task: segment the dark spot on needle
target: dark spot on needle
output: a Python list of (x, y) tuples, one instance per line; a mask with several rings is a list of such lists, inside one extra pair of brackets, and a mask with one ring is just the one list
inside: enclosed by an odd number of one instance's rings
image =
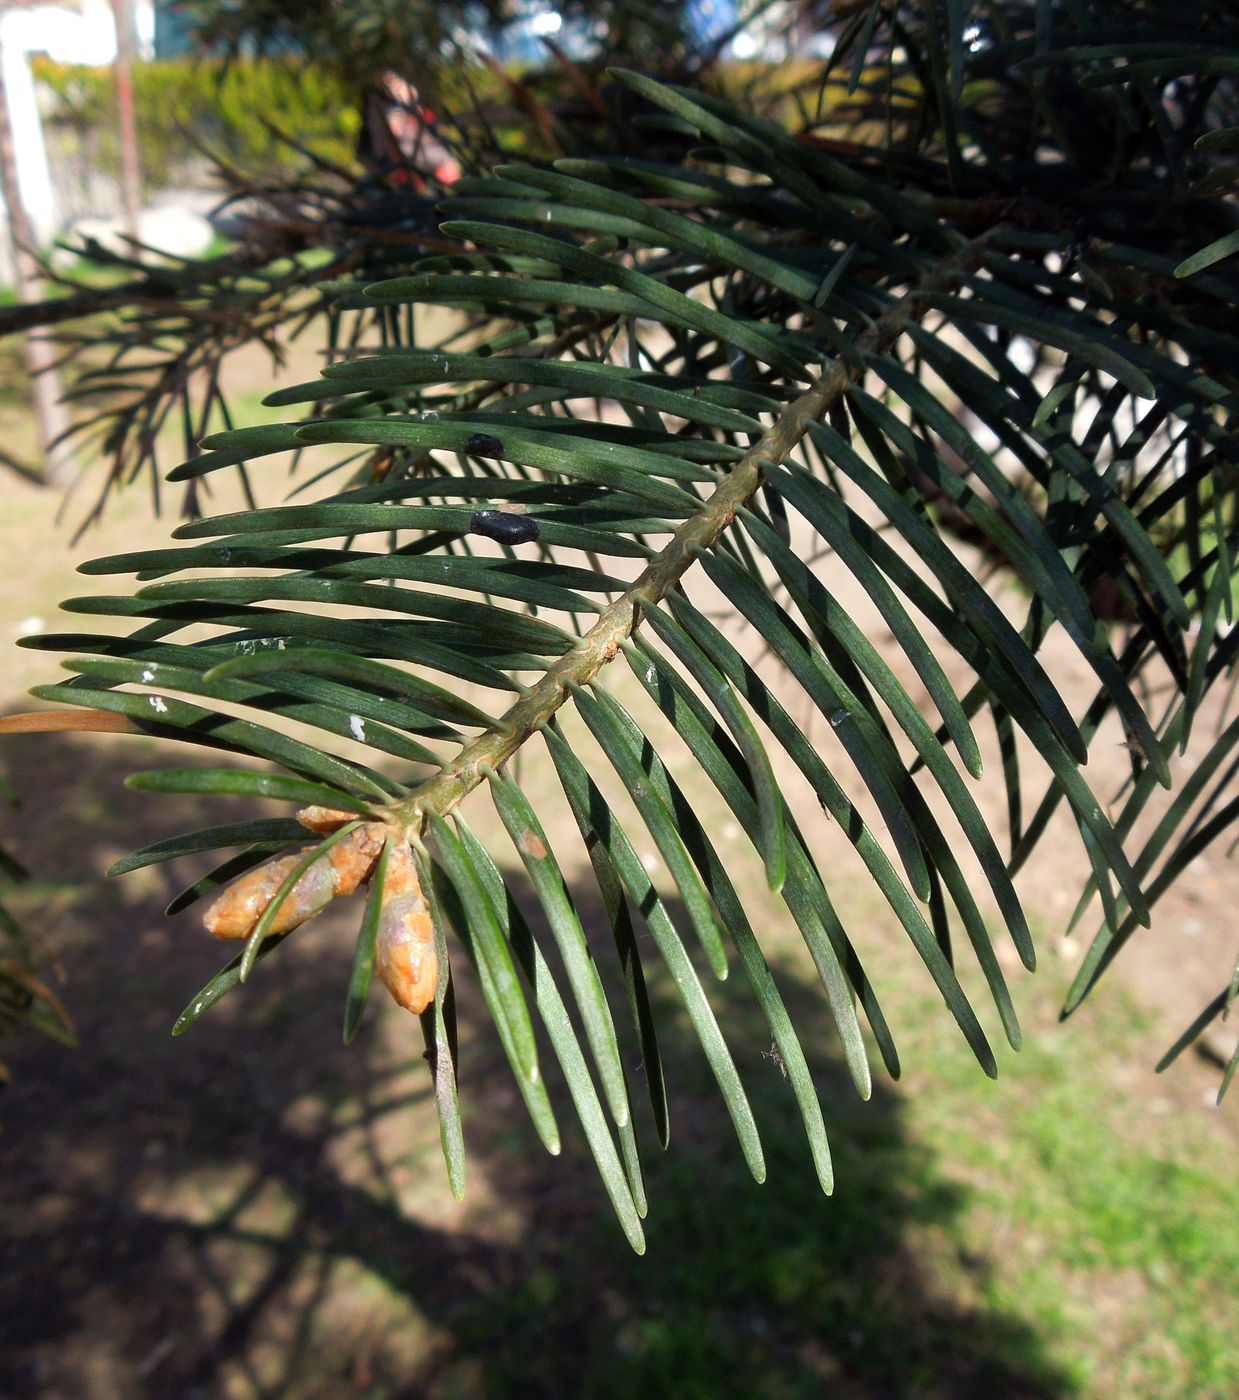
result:
[(484, 510), (473, 513), (469, 532), (481, 535), (507, 545), (517, 545), (538, 539), (540, 532), (539, 523), (529, 516), (498, 510)]
[(477, 433), (470, 436), (466, 443), (466, 451), (476, 456), (491, 457), (502, 457), (506, 454), (502, 441), (493, 435), (482, 433)]

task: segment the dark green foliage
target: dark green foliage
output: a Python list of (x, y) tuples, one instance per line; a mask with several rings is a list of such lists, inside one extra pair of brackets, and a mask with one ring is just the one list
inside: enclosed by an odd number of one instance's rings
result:
[[(714, 794), (734, 812), (812, 956), (858, 1092), (871, 1090), (862, 1016), (890, 1073), (899, 1057), (865, 966), (865, 931), (838, 908), (775, 775), (774, 757), (794, 765), (847, 836), (986, 1073), (996, 1064), (956, 964), (971, 956), (1012, 1045), (1021, 1035), (970, 862), (1026, 967), (1036, 952), (1012, 879), (1060, 805), (1079, 828), (1102, 923), (1068, 1006), (1074, 1006), (1193, 855), (1231, 826), (1234, 725), (1212, 743), (1138, 854), (1124, 844), (1232, 663), (1239, 282), (1224, 253), (1235, 219), (1221, 130), (1235, 125), (1238, 8), (1135, 4), (890, 5), (854, 3), (834, 70), (850, 75), (851, 97), (822, 74), (822, 109), (793, 132), (699, 91), (624, 72), (615, 77), (685, 148), (675, 159), (603, 155), (469, 178), (448, 198), (439, 237), (458, 243), (315, 292), (331, 307), (333, 346), (356, 348), (314, 383), (281, 389), (270, 401), (305, 411), (282, 426), (216, 434), (172, 478), (192, 481), (310, 443), (341, 451), (296, 502), (183, 525), (189, 546), (95, 561), (87, 572), (137, 574), (134, 591), (66, 605), (137, 621), (128, 638), (48, 637), (31, 644), (89, 657), (50, 696), (129, 715), (139, 729), (278, 763), (290, 778), (205, 770), (140, 775), (140, 785), (322, 802), (379, 819), (429, 849), (422, 863), (435, 908), (475, 971), (533, 1123), (551, 1152), (560, 1144), (533, 1024), (540, 1017), (627, 1237), (640, 1249), (643, 1200), (627, 1073), (605, 985), (538, 813), (527, 765), (550, 760), (589, 854), (623, 970), (660, 1142), (670, 1121), (641, 961), (665, 961), (757, 1179), (766, 1173), (757, 1120), (695, 963), (721, 978), (738, 961), (787, 1067), (823, 1186), (832, 1184), (823, 1118), (799, 1044), (737, 884), (710, 839)], [(487, 784), (550, 931), (534, 925), (456, 808)], [(1006, 853), (974, 802), (979, 716), (998, 725), (1011, 823)], [(1131, 742), (1132, 782), (1107, 811), (1081, 767), (1106, 717), (1116, 717)], [(878, 609), (937, 713), (922, 708), (835, 594), (849, 573)], [(438, 1002), (427, 1029), (453, 1183), (461, 1181), (450, 1020)], [(1096, 686), (1086, 714), (1071, 714), (1038, 653), (1053, 632), (1066, 637)], [(539, 528), (518, 550), (470, 530), (478, 510), (516, 509)], [(681, 742), (673, 763), (653, 725), (621, 697), (619, 652)], [(761, 636), (765, 654), (749, 660), (695, 593), (700, 581)], [(986, 557), (1024, 586), (1025, 615), (1012, 620), (976, 575)], [(467, 328), (438, 344), (420, 341), (414, 306), (462, 312)], [(504, 713), (462, 701), (456, 682), (483, 676), (518, 693)], [(656, 847), (684, 912), (687, 940), (637, 851)], [(806, 737), (784, 704), (818, 711), (828, 743)], [(348, 993), (347, 1032), (355, 1030), (365, 960)], [(200, 1000), (213, 1000), (242, 977), (237, 963)], [(1233, 1000), (1234, 981), (1188, 1035)]]

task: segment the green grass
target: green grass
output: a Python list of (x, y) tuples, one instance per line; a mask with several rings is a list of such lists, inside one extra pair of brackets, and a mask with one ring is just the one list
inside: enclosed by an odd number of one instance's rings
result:
[(965, 1248), (977, 1247), (1000, 1221), (1006, 1244), (986, 1288), (988, 1301), (1003, 1310), (1018, 1309), (1066, 1369), (1080, 1393), (1204, 1396), (1239, 1392), (1239, 1356), (1232, 1343), (1239, 1311), (1226, 1281), (1239, 1275), (1239, 1221), (1233, 1208), (1233, 1137), (1211, 1131), (1210, 1110), (1169, 1102), (1151, 1072), (1149, 1026), (1112, 987), (1101, 995), (1086, 1026), (1036, 1024), (1020, 1057), (1009, 1056), (1003, 1075), (987, 1094), (970, 1081), (958, 1057), (932, 1055), (921, 1062), (939, 1083), (913, 1101), (908, 1118), (912, 1132), (972, 1184), (957, 1227)]
[[(823, 1395), (1223, 1397), (1239, 1392), (1239, 1356), (1232, 1345), (1239, 1312), (1230, 1283), (1239, 1268), (1239, 1222), (1233, 1210), (1231, 1140), (1205, 1112), (1171, 1119), (1151, 1072), (1147, 1021), (1115, 994), (1082, 1025), (1055, 1025), (1052, 976), (1024, 989), (1028, 1048), (1005, 1056), (999, 1082), (986, 1081), (929, 997), (897, 990), (888, 999), (913, 1076), (899, 1091), (879, 1086), (870, 1104), (859, 1104), (831, 1056), (821, 1077), (837, 1172), (836, 1196), (824, 1200), (812, 1181), (802, 1131), (776, 1067), (752, 1044), (740, 1059), (760, 1120), (771, 1171), (763, 1188), (748, 1180), (694, 1057), (673, 1050), (673, 1151), (650, 1166), (647, 1257), (629, 1259), (610, 1219), (527, 1247), (529, 1270), (517, 1288), (480, 1299), (463, 1320), (460, 1338), (484, 1355), (489, 1395), (551, 1394), (567, 1357), (582, 1394), (603, 1397), (634, 1395), (812, 1397)], [(805, 1044), (823, 1047), (830, 1035), (804, 1000)]]

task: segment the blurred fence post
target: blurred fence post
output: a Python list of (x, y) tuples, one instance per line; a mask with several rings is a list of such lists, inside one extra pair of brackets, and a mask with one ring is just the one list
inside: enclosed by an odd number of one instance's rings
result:
[[(31, 394), (43, 455), (43, 475), (45, 483), (60, 490), (69, 487), (77, 477), (77, 468), (72, 451), (64, 436), (70, 425), (69, 413), (61, 400), (54, 344), (44, 335), (32, 330), (23, 336), (25, 359), (31, 382)], [(21, 303), (39, 300), (42, 291), (33, 230), (21, 197), (9, 109), (7, 88), (0, 63), (0, 191), (7, 209), (9, 234), (12, 246), (16, 296)]]
[(119, 142), (122, 160), (122, 188), (127, 232), (135, 239), (140, 237), (141, 186), (133, 77), (133, 62), (135, 54), (134, 23), (132, 0), (112, 0), (116, 39), (115, 74), (116, 78), (119, 128)]

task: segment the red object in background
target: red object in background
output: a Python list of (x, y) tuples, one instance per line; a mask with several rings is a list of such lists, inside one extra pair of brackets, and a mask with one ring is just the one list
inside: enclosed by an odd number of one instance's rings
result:
[(434, 131), (437, 120), (434, 111), (419, 102), (416, 88), (398, 75), (388, 73), (383, 84), (388, 97), (386, 124), (391, 138), (408, 167), (407, 173), (398, 172), (397, 179), (425, 187), (422, 172), (432, 176), (440, 185), (450, 185), (460, 177), (460, 167)]

